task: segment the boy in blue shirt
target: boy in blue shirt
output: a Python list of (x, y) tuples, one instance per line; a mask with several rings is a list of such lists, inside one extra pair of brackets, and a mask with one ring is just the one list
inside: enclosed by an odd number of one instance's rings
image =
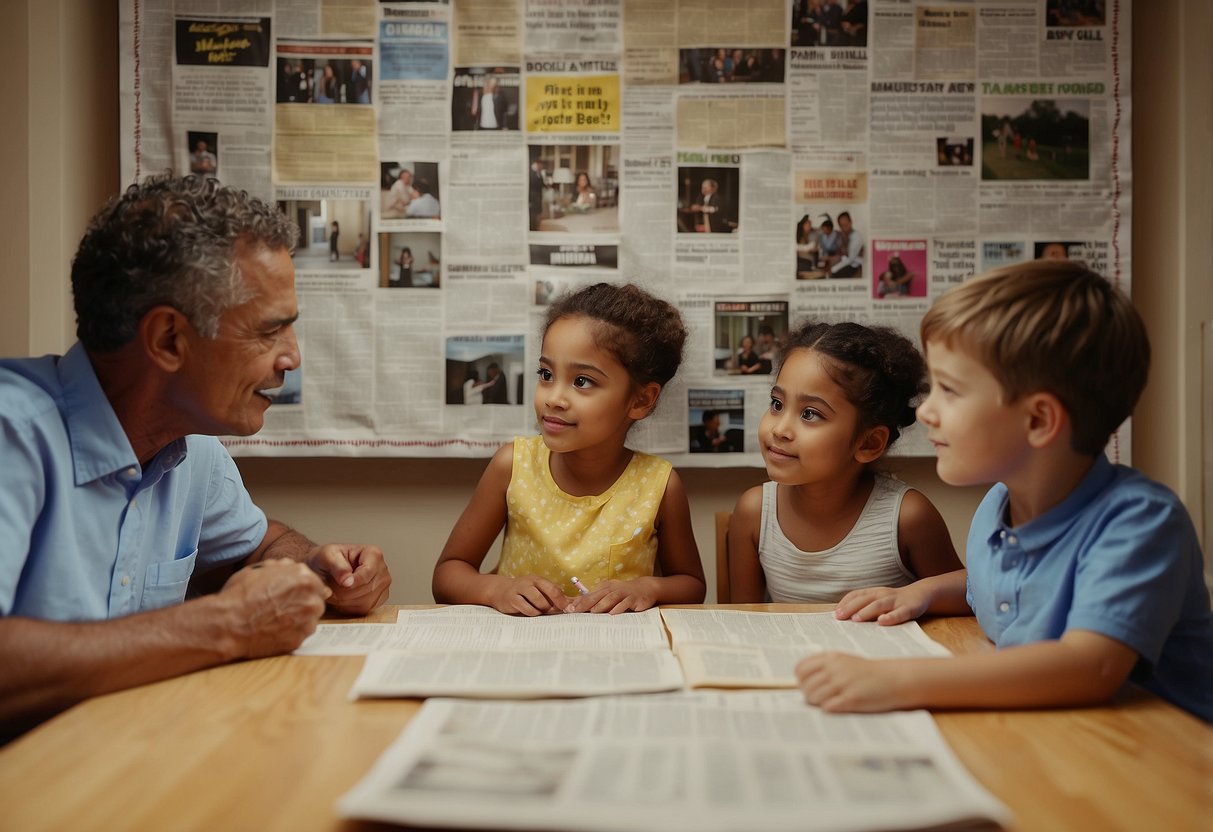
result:
[(1129, 679), (1206, 721), (1213, 721), (1213, 624), (1199, 543), (1187, 510), (1170, 490), (1128, 467), (1111, 464), (1102, 452), (1110, 436), (1131, 411), (1146, 383), (1150, 349), (1144, 325), (1128, 298), (1086, 267), (1070, 261), (1037, 261), (992, 271), (945, 293), (922, 320), (921, 334), (931, 376), (931, 392), (917, 411), (938, 454), (938, 476), (952, 486), (996, 482), (976, 511), (967, 541), (967, 569), (928, 578), (901, 588), (872, 588), (851, 592), (838, 604), (838, 618), (896, 624), (924, 614), (974, 614), (999, 651), (944, 660), (866, 660), (835, 652), (802, 659), (795, 672), (807, 702), (832, 711), (877, 711), (915, 707), (1009, 708), (1095, 704), (1109, 700)]

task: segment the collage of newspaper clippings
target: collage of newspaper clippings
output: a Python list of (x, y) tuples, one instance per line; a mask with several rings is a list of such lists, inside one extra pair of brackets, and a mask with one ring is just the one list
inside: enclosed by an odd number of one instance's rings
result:
[[(879, 0), (479, 0), (400, 2), (359, 0), (122, 0), (121, 57), (123, 180), (165, 171), (214, 177), (278, 205), (303, 231), (295, 256), (303, 365), (289, 375), (259, 435), (224, 440), (235, 455), (487, 456), (513, 436), (536, 433), (532, 389), (544, 309), (564, 292), (597, 281), (637, 282), (679, 307), (691, 332), (684, 361), (654, 414), (634, 427), (629, 444), (687, 466), (761, 466), (755, 430), (769, 400), (776, 343), (806, 318), (890, 325), (917, 341), (918, 321), (937, 295), (976, 272), (1040, 256), (1080, 259), (1127, 291), (1130, 279), (1129, 0), (972, 0), (962, 3)], [(891, 452), (929, 455), (925, 438), (912, 428)], [(1128, 457), (1126, 428), (1107, 449), (1114, 460)]]

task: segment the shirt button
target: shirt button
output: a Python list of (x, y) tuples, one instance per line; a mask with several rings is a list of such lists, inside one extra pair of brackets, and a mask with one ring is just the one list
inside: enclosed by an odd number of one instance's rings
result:
[(136, 499), (132, 499), (130, 503), (130, 507), (132, 508), (136, 508), (137, 506), (137, 501)]
[(137, 472), (134, 467), (129, 467), (126, 470), (126, 474), (131, 477), (135, 476)]
[(121, 585), (125, 587), (125, 586), (129, 585), (130, 580), (129, 576), (124, 576), (121, 580)]
[(1017, 558), (1015, 558), (1011, 560), (1010, 565), (1013, 567), (1017, 567), (1021, 561)]
[(1007, 541), (1011, 546), (1017, 545), (1018, 541), (1016, 535), (1011, 535), (1007, 537)]
[(999, 608), (999, 612), (1005, 613), (1009, 611), (1010, 607), (1009, 603), (1004, 601), (1005, 602), (1000, 603)]

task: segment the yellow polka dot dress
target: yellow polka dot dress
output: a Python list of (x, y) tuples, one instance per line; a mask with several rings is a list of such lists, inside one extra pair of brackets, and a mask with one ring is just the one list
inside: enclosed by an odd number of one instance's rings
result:
[(589, 589), (608, 579), (624, 580), (653, 575), (657, 544), (654, 523), (672, 467), (668, 461), (636, 451), (625, 470), (612, 486), (600, 495), (572, 496), (559, 489), (550, 472), (550, 453), (541, 436), (515, 438), (513, 445), (513, 470), (506, 494), (508, 517), (498, 574), (515, 577), (534, 574), (551, 580), (572, 597), (578, 594), (570, 579), (575, 576)]

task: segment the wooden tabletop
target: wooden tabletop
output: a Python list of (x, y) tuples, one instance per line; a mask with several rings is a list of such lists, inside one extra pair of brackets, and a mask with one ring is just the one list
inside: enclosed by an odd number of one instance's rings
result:
[[(347, 694), (362, 665), (362, 657), (285, 657), (233, 664), (89, 700), (0, 749), (0, 830), (339, 830), (364, 832), (385, 827), (336, 819), (334, 801), (359, 780), (420, 707), (410, 700), (348, 701)], [(975, 777), (1014, 812), (1017, 830), (1213, 830), (1213, 728), (1145, 692), (1131, 690), (1106, 707), (1041, 711), (940, 712), (935, 715), (942, 733)], [(971, 617), (925, 620), (924, 631), (958, 654), (992, 649)], [(736, 609), (815, 612), (828, 606), (732, 605)], [(394, 621), (398, 607), (386, 607), (367, 620)]]

